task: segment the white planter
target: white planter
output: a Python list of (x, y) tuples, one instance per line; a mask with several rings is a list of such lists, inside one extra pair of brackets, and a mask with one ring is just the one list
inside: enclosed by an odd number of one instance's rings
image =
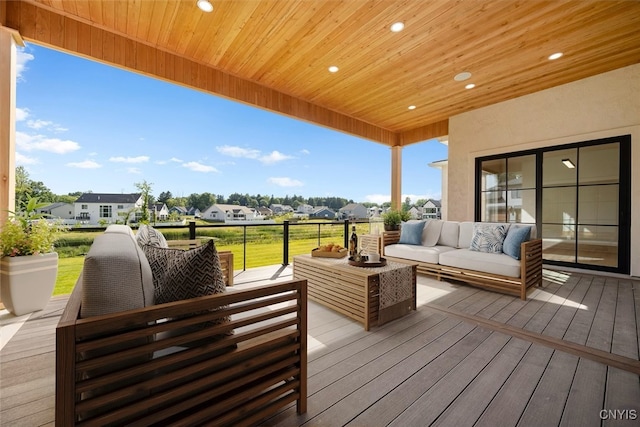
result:
[(13, 257), (1, 257), (0, 262), (0, 298), (7, 310), (17, 316), (40, 310), (46, 307), (53, 292), (56, 282), (58, 266), (58, 255), (55, 251), (47, 254)]

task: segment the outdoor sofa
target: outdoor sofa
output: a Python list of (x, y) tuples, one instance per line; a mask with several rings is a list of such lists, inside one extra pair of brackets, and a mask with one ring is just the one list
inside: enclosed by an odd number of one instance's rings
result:
[[(128, 227), (112, 227), (97, 237), (85, 259), (84, 267), (56, 329), (56, 426), (85, 425), (253, 425), (295, 401), (299, 413), (306, 413), (307, 317), (307, 289), (305, 280), (296, 280), (252, 289), (227, 291), (222, 281), (220, 264), (213, 242), (188, 251), (155, 248), (143, 251)], [(164, 277), (158, 270), (157, 254), (170, 259), (185, 257), (195, 263), (166, 269), (167, 273), (185, 274), (189, 278), (214, 277), (215, 294), (156, 304), (158, 297), (153, 278)]]
[(438, 280), (456, 280), (487, 289), (517, 296), (526, 301), (528, 287), (542, 285), (542, 240), (536, 238), (536, 229), (534, 225), (504, 223), (464, 222), (445, 221), (432, 219), (420, 221), (413, 220), (403, 223), (400, 231), (383, 232), (382, 240), (384, 258), (397, 261), (408, 260), (418, 263), (417, 272), (434, 277)]

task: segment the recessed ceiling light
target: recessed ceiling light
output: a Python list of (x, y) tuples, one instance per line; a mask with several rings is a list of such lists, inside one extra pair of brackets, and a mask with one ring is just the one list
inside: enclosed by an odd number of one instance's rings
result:
[(471, 76), (471, 74), (472, 73), (464, 71), (466, 72), (462, 72), (456, 75), (454, 78), (455, 81), (463, 81), (469, 79)]
[(416, 106), (415, 105), (411, 105), (407, 108), (410, 110), (412, 110), (416, 109)]
[(403, 30), (404, 28), (404, 23), (402, 22), (396, 22), (390, 26), (390, 31), (395, 32), (399, 32)]
[(467, 89), (471, 89), (475, 87), (475, 84), (471, 83), (468, 84), (464, 87)]
[(197, 0), (197, 4), (198, 8), (205, 12), (209, 12), (213, 11), (213, 5), (207, 0)]
[(563, 54), (562, 52), (558, 52), (553, 54), (548, 57), (549, 60), (554, 60), (559, 58), (563, 56)]
[(330, 66), (328, 69), (328, 71), (332, 73), (335, 73), (340, 69), (336, 66)]

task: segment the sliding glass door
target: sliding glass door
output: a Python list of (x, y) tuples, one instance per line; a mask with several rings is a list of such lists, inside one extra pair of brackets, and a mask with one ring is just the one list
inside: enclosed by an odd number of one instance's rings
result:
[(630, 135), (618, 137), (490, 157), (477, 159), (476, 166), (476, 220), (492, 222), (511, 222), (536, 224), (539, 237), (543, 238), (543, 259), (548, 263), (624, 273), (629, 273), (630, 190)]

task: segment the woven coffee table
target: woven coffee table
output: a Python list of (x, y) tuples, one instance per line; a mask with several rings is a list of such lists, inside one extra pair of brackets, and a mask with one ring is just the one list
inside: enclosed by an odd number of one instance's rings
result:
[(294, 279), (307, 279), (309, 299), (343, 314), (361, 323), (367, 331), (373, 326), (378, 326), (404, 315), (416, 308), (416, 264), (408, 264), (389, 261), (386, 266), (377, 268), (365, 268), (348, 265), (347, 257), (340, 259), (312, 257), (308, 254), (293, 257), (293, 271)]

